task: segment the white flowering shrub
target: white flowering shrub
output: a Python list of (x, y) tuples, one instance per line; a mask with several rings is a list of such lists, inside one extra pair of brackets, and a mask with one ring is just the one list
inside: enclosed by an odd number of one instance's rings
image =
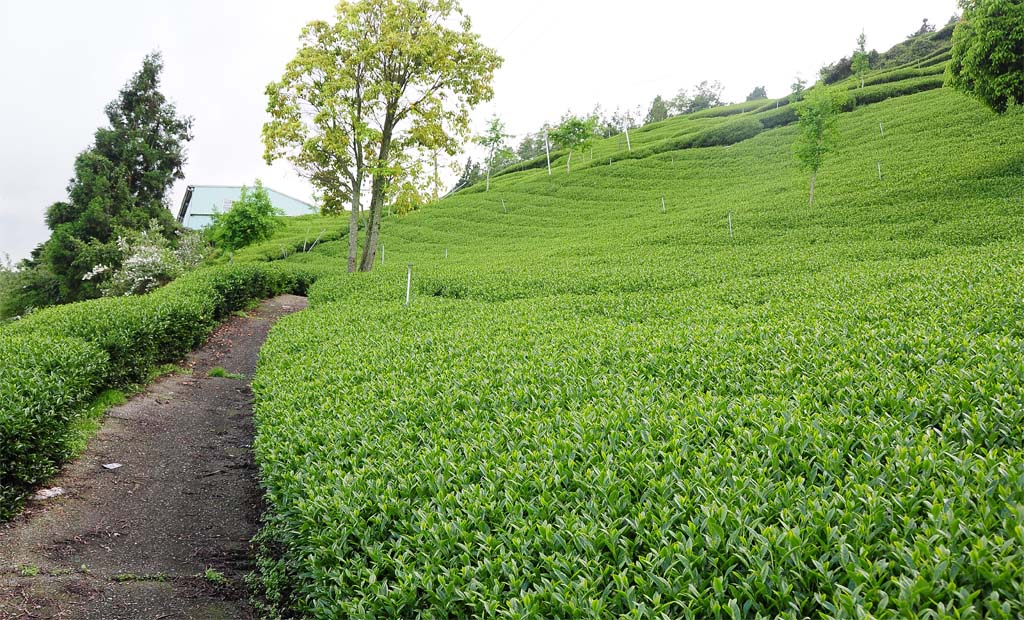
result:
[(105, 296), (123, 296), (143, 294), (164, 285), (199, 265), (206, 256), (208, 246), (198, 232), (188, 231), (180, 232), (176, 248), (161, 232), (155, 220), (147, 230), (117, 237), (117, 247), (122, 258), (120, 266), (115, 268), (104, 265), (97, 265), (82, 278), (87, 280), (104, 279), (98, 286)]

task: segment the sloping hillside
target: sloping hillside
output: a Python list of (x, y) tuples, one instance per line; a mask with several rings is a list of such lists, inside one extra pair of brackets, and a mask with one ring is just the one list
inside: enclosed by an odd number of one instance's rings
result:
[[(568, 173), (564, 162), (496, 177), (488, 193), (476, 187), (383, 226), (384, 262), (371, 275), (344, 275), (341, 242), (329, 242), (287, 261), (328, 270), (310, 289), (312, 309), (281, 322), (264, 348), (257, 379), (258, 453), (269, 504), (261, 578), (270, 604), (309, 617), (783, 617), (1018, 617), (1024, 613), (1024, 454), (1022, 448), (1024, 357), (1024, 125), (943, 88), (917, 92), (913, 81), (935, 77), (909, 73), (880, 84), (895, 96), (843, 114), (840, 147), (821, 169), (815, 206), (807, 205), (807, 179), (791, 155), (795, 127), (764, 127), (765, 110), (679, 118), (636, 132), (631, 155), (620, 137), (601, 142)], [(759, 118), (764, 129), (729, 146), (664, 145), (743, 118)], [(410, 263), (413, 301), (403, 306)]]

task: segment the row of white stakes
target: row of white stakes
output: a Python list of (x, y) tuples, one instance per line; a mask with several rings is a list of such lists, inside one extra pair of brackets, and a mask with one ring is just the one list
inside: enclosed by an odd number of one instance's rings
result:
[[(405, 305), (409, 305), (411, 297), (412, 265), (411, 263), (407, 265), (407, 285)], [(727, 215), (729, 239), (734, 239), (732, 215), (730, 210)], [(667, 213), (667, 207), (664, 195), (661, 199), (661, 207), (662, 213)], [(882, 180), (881, 161), (877, 161), (879, 179)], [(381, 264), (384, 265), (384, 244), (382, 241), (381, 248)], [(503, 212), (508, 215), (507, 207), (503, 197), (501, 200)], [(880, 123), (880, 132), (883, 137), (885, 134), (884, 123)], [(444, 258), (448, 260), (448, 248), (445, 248), (444, 254)], [(627, 145), (629, 139), (627, 129)]]

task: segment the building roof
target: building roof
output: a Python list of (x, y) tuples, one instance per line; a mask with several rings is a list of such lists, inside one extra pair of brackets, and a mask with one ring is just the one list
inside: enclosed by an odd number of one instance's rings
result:
[[(223, 185), (188, 185), (177, 214), (177, 221), (189, 228), (201, 227), (209, 224), (215, 211), (225, 212), (240, 195), (243, 186)], [(284, 211), (287, 216), (304, 215), (316, 210), (315, 206), (271, 188), (264, 186), (274, 206)]]

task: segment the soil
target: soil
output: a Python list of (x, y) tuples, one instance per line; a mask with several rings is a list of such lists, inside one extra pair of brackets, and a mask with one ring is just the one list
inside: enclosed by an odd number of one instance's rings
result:
[[(122, 405), (110, 410), (84, 453), (70, 464), (47, 486), (64, 488), (65, 494), (49, 500), (30, 501), (23, 514), (0, 528), (0, 620), (43, 619), (204, 619), (254, 619), (243, 578), (254, 568), (250, 542), (258, 527), (262, 500), (251, 448), (253, 433), (251, 380), (261, 346), (272, 323), (281, 316), (305, 308), (305, 297), (283, 296), (265, 302), (246, 317), (233, 317), (213, 333), (205, 345), (183, 361), (183, 372), (165, 376)], [(208, 377), (209, 369), (219, 366), (246, 379)], [(103, 464), (121, 463), (121, 468), (105, 469)]]

